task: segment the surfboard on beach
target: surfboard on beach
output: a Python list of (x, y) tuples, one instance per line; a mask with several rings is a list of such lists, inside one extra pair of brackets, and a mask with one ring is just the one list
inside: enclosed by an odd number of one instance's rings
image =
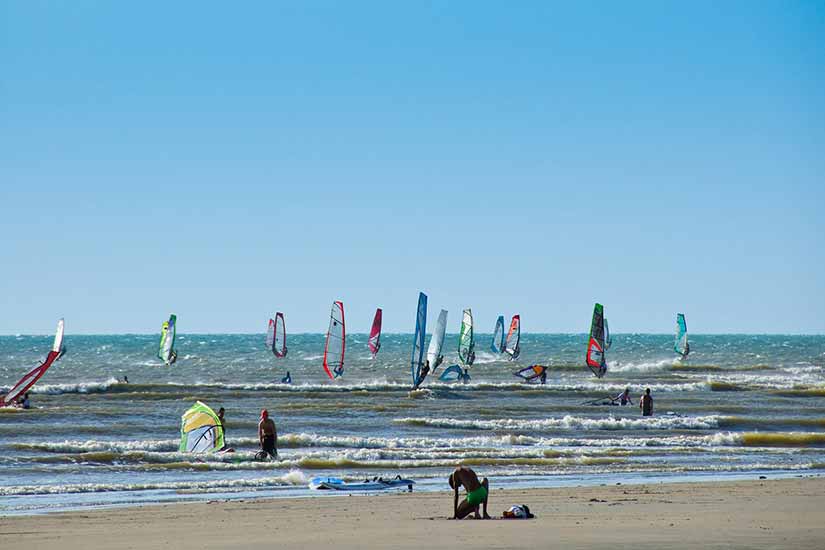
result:
[(310, 489), (319, 490), (352, 491), (380, 491), (390, 489), (400, 489), (405, 488), (410, 492), (412, 492), (415, 481), (397, 476), (396, 478), (385, 480), (381, 478), (375, 478), (361, 482), (347, 482), (342, 479), (333, 477), (315, 477), (310, 481), (309, 485)]

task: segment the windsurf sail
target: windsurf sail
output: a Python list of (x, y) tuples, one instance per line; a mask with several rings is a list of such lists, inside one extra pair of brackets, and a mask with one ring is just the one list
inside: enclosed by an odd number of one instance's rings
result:
[(0, 396), (0, 406), (12, 405), (19, 396), (23, 395), (41, 378), (53, 363), (61, 358), (65, 353), (65, 347), (63, 343), (64, 333), (64, 319), (61, 318), (58, 323), (52, 348), (44, 361), (29, 371), (15, 384), (10, 389), (4, 396)]
[(586, 364), (594, 374), (599, 378), (603, 377), (607, 369), (605, 353), (604, 330), (604, 320), (603, 307), (600, 303), (595, 303), (586, 356)]
[(504, 352), (505, 343), (504, 320), (504, 316), (500, 315), (497, 320), (496, 323), (492, 340), (491, 347), (492, 352), (500, 354)]
[(337, 378), (343, 374), (345, 350), (345, 331), (344, 308), (342, 301), (335, 301), (332, 306), (330, 316), (329, 326), (327, 334), (323, 362), (324, 370), (331, 379)]
[(417, 309), (415, 333), (413, 343), (411, 358), (411, 372), (413, 387), (417, 386), (419, 382), (420, 373), (423, 362), (424, 346), (426, 330), (427, 304), (427, 296), (420, 291)]
[(176, 333), (176, 315), (171, 313), (169, 320), (163, 323), (161, 331), (161, 336), (159, 345), (158, 358), (162, 360), (166, 365), (170, 365), (176, 361), (177, 354), (174, 348), (174, 345)]
[(272, 350), (276, 357), (282, 358), (287, 355), (285, 324), (284, 316), (282, 312), (277, 312), (275, 318), (274, 337)]
[(224, 430), (219, 418), (211, 408), (199, 400), (181, 416), (181, 438), (179, 452), (204, 453), (218, 451), (224, 447)]
[(675, 352), (686, 358), (689, 353), (689, 348), (687, 330), (686, 322), (684, 314), (678, 312), (676, 320), (676, 336), (674, 348)]
[(512, 318), (505, 345), (505, 351), (511, 360), (517, 359), (520, 353), (520, 315), (514, 315)]
[(274, 319), (270, 318), (268, 324), (267, 332), (266, 337), (266, 348), (274, 353), (275, 343), (275, 331), (276, 325)]
[(520, 370), (513, 373), (514, 375), (522, 378), (529, 382), (535, 382), (539, 381), (542, 376), (546, 373), (547, 367), (542, 365), (533, 365)]
[(459, 365), (455, 364), (446, 368), (439, 378), (440, 381), (450, 382), (459, 380), (462, 376), (463, 370)]
[(612, 338), (609, 331), (608, 321), (605, 317), (604, 321), (605, 341), (605, 351), (609, 350), (612, 345)]
[(382, 324), (382, 309), (377, 307), (369, 336), (368, 344), (373, 360), (381, 347), (380, 341)]
[(473, 364), (475, 357), (474, 348), (473, 321), (471, 309), (463, 309), (462, 321), (459, 336), (459, 341), (458, 352), (460, 361), (465, 365), (469, 366)]
[(439, 313), (436, 326), (431, 339), (427, 353), (427, 357), (433, 374), (443, 360), (442, 352), (443, 344), (445, 337), (448, 311), (443, 309)]

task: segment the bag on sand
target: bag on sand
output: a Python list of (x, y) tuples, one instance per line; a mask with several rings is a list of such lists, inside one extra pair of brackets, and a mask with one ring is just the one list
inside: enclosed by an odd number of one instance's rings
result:
[(502, 515), (503, 519), (531, 519), (535, 517), (535, 515), (531, 513), (529, 507), (523, 504), (521, 505), (515, 505), (504, 511)]

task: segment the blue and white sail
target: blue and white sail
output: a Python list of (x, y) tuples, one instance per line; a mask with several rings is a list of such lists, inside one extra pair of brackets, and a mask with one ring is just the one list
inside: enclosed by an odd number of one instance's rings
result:
[(505, 341), (504, 316), (500, 315), (497, 319), (491, 344), (491, 349), (493, 353), (501, 354), (504, 351)]
[(424, 346), (426, 331), (427, 303), (427, 296), (420, 291), (417, 309), (415, 333), (414, 338), (411, 357), (411, 369), (412, 383), (414, 387), (418, 384), (424, 356)]

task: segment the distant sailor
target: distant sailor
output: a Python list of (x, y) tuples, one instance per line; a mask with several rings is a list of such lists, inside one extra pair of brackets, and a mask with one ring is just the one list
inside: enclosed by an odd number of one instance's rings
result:
[(277, 458), (277, 433), (274, 421), (270, 418), (267, 409), (262, 409), (260, 420), (258, 428), (259, 438), (262, 452), (274, 459)]
[(690, 347), (688, 342), (686, 340), (684, 351), (681, 357), (682, 360), (686, 359), (690, 352)]
[(650, 394), (650, 389), (646, 388), (644, 395), (640, 399), (640, 407), (643, 416), (653, 416), (653, 400)]
[(622, 406), (628, 405), (628, 404), (632, 405), (632, 399), (630, 395), (630, 388), (626, 388), (626, 389), (611, 400), (611, 404), (618, 404)]
[(291, 376), (289, 371), (287, 371), (285, 376), (281, 379), (281, 383), (286, 384), (291, 384), (292, 382)]
[[(450, 486), (454, 491), (454, 514), (453, 519), (462, 519), (474, 511), (476, 519), (481, 519), (482, 515), (479, 512), (479, 507), (483, 505), (483, 519), (491, 519), (487, 512), (488, 497), (489, 489), (489, 483), (487, 478), (479, 481), (477, 474), (469, 467), (459, 466), (449, 477), (448, 482)], [(468, 493), (465, 498), (459, 505), (459, 486), (463, 486)]]
[(430, 369), (429, 360), (426, 360), (424, 365), (421, 369), (417, 380), (414, 386), (413, 385), (413, 390), (417, 390), (423, 382), (429, 373)]

